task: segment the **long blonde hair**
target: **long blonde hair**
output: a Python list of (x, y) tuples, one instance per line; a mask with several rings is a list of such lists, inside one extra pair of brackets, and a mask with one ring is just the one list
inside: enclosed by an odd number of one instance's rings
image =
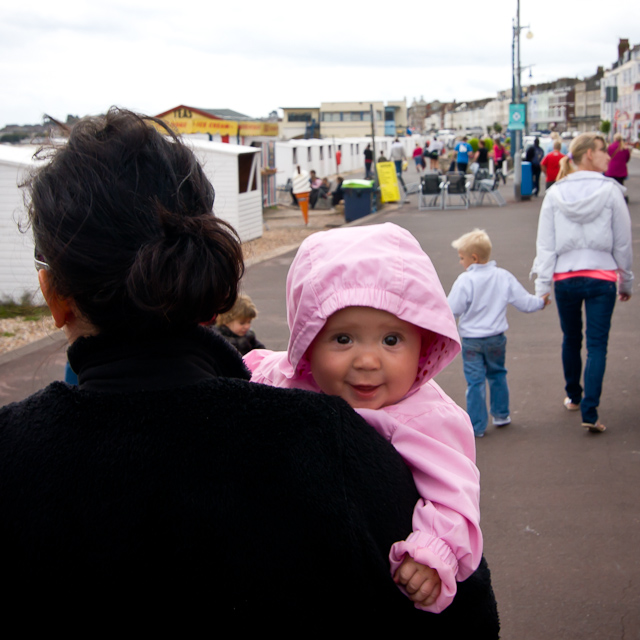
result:
[(571, 141), (568, 155), (564, 157), (560, 160), (560, 170), (557, 178), (557, 182), (577, 170), (575, 166), (580, 164), (584, 156), (589, 149), (596, 150), (596, 141), (600, 141), (606, 149), (606, 143), (604, 137), (600, 134), (596, 132), (582, 133)]

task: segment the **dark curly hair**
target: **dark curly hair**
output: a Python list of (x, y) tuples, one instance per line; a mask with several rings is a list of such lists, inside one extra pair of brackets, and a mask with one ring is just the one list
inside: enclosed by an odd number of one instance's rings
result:
[(82, 119), (73, 127), (67, 144), (55, 149), (42, 149), (37, 155), (51, 159), (23, 184), (36, 248), (50, 268), (52, 286), (59, 295), (73, 299), (80, 313), (102, 332), (163, 330), (198, 324), (232, 308), (244, 267), (239, 237), (231, 226), (213, 215), (214, 190), (191, 150), (160, 120), (112, 107), (105, 116)]

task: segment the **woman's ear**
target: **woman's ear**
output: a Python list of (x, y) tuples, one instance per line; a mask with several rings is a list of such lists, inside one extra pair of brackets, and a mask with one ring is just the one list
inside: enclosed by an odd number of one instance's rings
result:
[(54, 319), (55, 325), (58, 329), (64, 327), (69, 321), (75, 317), (72, 307), (68, 300), (58, 295), (53, 288), (51, 284), (51, 275), (46, 269), (39, 269), (38, 274), (39, 283), (42, 293)]

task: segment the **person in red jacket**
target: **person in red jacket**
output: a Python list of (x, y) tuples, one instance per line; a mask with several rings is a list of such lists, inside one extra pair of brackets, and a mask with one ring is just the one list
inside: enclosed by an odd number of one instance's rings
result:
[(547, 189), (555, 183), (560, 169), (560, 160), (565, 156), (561, 152), (561, 141), (557, 140), (553, 146), (553, 151), (545, 156), (541, 163), (541, 168), (545, 175), (546, 176), (545, 189)]

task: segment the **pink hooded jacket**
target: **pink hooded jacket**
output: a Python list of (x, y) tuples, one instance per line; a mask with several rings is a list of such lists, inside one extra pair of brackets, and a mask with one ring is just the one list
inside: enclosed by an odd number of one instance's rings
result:
[(437, 570), (442, 582), (440, 597), (426, 610), (437, 613), (449, 606), (456, 592), (456, 580), (463, 581), (478, 568), (482, 552), (482, 537), (479, 525), (479, 473), (475, 464), (475, 441), (468, 415), (451, 400), (432, 379), (460, 352), (458, 332), (444, 292), (433, 265), (410, 232), (390, 223), (379, 225), (338, 229), (312, 235), (303, 242), (291, 266), (287, 280), (287, 309), (290, 338), (287, 352), (253, 351), (244, 357), (253, 374), (252, 381), (280, 387), (321, 391), (313, 379), (305, 353), (332, 313), (349, 306), (365, 306), (386, 311), (423, 329), (422, 351), (415, 383), (400, 402), (377, 410), (357, 409), (370, 425), (391, 442), (411, 469), (421, 499), (414, 510), (413, 531), (406, 540), (394, 543), (390, 555), (392, 575), (397, 570), (407, 552), (417, 561)]

